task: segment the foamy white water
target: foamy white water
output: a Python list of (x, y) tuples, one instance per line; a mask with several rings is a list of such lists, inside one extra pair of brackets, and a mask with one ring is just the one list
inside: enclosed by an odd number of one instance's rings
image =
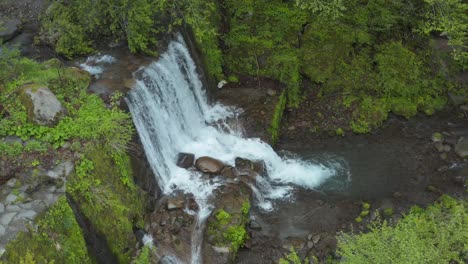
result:
[(79, 64), (80, 68), (81, 68), (86, 71), (87, 71), (92, 75), (97, 75), (102, 74), (104, 70), (104, 66), (107, 64), (111, 64), (116, 62), (116, 59), (112, 56), (107, 54), (103, 55), (98, 54), (98, 55), (88, 57), (86, 61), (83, 63)]
[[(324, 165), (298, 159), (290, 159), (282, 158), (266, 143), (254, 138), (244, 138), (237, 130), (227, 127), (226, 122), (219, 122), (236, 116), (237, 110), (219, 104), (209, 105), (203, 85), (196, 71), (196, 67), (181, 36), (178, 36), (176, 40), (171, 42), (167, 50), (158, 61), (138, 70), (134, 76), (137, 81), (136, 87), (128, 94), (127, 102), (151, 167), (155, 174), (159, 185), (167, 195), (178, 189), (193, 194), (200, 207), (197, 218), (197, 229), (200, 233), (192, 234), (192, 263), (202, 263), (200, 252), (204, 219), (208, 217), (212, 209), (207, 202), (215, 189), (223, 183), (219, 180), (210, 183), (198, 174), (175, 166), (178, 152), (194, 153), (196, 157), (209, 156), (216, 158), (230, 165), (234, 165), (236, 157), (252, 160), (261, 160), (265, 161), (268, 178), (257, 177), (257, 187), (253, 186), (258, 205), (267, 210), (273, 210), (271, 200), (290, 197), (291, 183), (311, 190), (336, 174), (333, 164)], [(224, 127), (209, 125), (215, 121), (224, 125)]]

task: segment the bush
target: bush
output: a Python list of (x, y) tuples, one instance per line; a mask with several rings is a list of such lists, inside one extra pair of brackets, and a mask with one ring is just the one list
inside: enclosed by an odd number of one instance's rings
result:
[(460, 263), (466, 262), (466, 241), (468, 241), (468, 213), (466, 201), (459, 201), (447, 196), (442, 196), (438, 202), (424, 210), (417, 207), (413, 208), (409, 213), (396, 224), (392, 225), (385, 221), (381, 222), (373, 222), (368, 233), (350, 234), (341, 234), (338, 238), (338, 253), (341, 257), (341, 263), (432, 263), (450, 263), (454, 261)]

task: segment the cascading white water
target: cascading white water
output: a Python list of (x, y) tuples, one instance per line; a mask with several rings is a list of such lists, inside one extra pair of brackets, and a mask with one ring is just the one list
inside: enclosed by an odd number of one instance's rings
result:
[[(210, 206), (207, 202), (214, 190), (222, 183), (218, 181), (210, 182), (204, 179), (198, 174), (176, 166), (176, 157), (179, 152), (193, 153), (196, 157), (205, 156), (214, 157), (230, 165), (234, 165), (235, 158), (239, 157), (251, 160), (264, 160), (269, 178), (260, 180), (255, 191), (260, 206), (266, 210), (272, 210), (270, 200), (289, 196), (291, 183), (306, 188), (313, 189), (335, 174), (335, 170), (332, 163), (325, 165), (294, 159), (280, 158), (269, 145), (258, 139), (243, 138), (237, 133), (209, 125), (215, 121), (223, 120), (236, 116), (236, 110), (219, 104), (210, 105), (199, 77), (195, 65), (181, 36), (178, 36), (176, 40), (172, 41), (160, 59), (141, 69), (135, 73), (136, 87), (128, 94), (127, 102), (150, 164), (157, 178), (157, 182), (166, 194), (179, 190), (193, 194), (199, 205), (197, 228), (199, 233), (193, 236), (191, 240), (201, 240), (204, 220), (211, 214)], [(192, 263), (200, 263), (201, 244), (192, 245)], [(191, 243), (202, 243), (196, 241)]]

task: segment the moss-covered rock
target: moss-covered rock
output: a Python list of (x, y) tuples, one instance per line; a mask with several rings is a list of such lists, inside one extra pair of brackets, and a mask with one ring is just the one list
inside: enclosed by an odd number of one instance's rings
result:
[[(120, 263), (128, 263), (133, 254), (132, 250), (137, 242), (133, 232), (133, 226), (142, 226), (144, 206), (142, 197), (133, 183), (131, 172), (129, 169), (124, 171), (120, 168), (130, 168), (129, 158), (116, 159), (123, 164), (118, 164), (114, 158), (116, 154), (102, 146), (88, 146), (86, 151), (81, 160), (77, 162), (75, 173), (71, 175), (67, 187), (69, 192), (77, 203), (80, 210), (91, 222), (91, 223), (102, 236), (105, 237), (110, 248), (117, 257)], [(124, 153), (117, 156), (126, 156)]]
[(207, 243), (204, 244), (203, 259), (205, 263), (232, 263), (235, 259), (238, 250), (248, 238), (248, 234), (246, 229), (246, 225), (248, 221), (248, 216), (250, 209), (250, 191), (241, 184), (236, 186), (226, 187), (231, 189), (224, 193), (217, 199), (218, 203), (214, 211), (207, 221), (206, 238)]
[(20, 88), (20, 99), (23, 104), (26, 108), (28, 115), (29, 121), (33, 122), (40, 125), (44, 125), (51, 126), (57, 124), (60, 119), (66, 115), (66, 110), (51, 90), (44, 86), (32, 83), (25, 85)]
[[(73, 212), (64, 195), (45, 213), (35, 219), (36, 227), (28, 232), (20, 233), (17, 238), (7, 245), (5, 255), (1, 258), (8, 263), (92, 263), (88, 254), (83, 234), (76, 220)], [(26, 259), (31, 259), (36, 262), (27, 262)]]

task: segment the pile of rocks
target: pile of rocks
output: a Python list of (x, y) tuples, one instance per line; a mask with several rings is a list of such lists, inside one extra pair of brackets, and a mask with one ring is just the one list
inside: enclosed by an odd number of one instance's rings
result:
[(39, 215), (56, 202), (59, 197), (65, 194), (65, 183), (66, 177), (74, 170), (74, 165), (72, 161), (66, 161), (49, 170), (44, 170), (39, 168), (19, 173), (4, 184), (0, 186), (0, 255), (4, 253), (6, 245), (21, 231), (26, 231), (29, 224), (33, 226), (33, 221), (37, 215)]

